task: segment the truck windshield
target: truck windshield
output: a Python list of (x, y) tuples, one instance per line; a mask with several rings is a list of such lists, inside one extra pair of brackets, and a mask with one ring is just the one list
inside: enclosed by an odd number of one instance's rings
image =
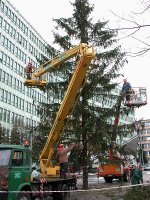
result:
[(9, 161), (11, 152), (11, 150), (5, 150), (1, 149), (0, 152), (0, 166), (8, 166)]

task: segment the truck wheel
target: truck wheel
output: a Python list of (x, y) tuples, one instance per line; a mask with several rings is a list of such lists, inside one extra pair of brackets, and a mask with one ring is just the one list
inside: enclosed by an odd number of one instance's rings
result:
[(37, 198), (35, 197), (31, 197), (31, 200), (35, 200)]
[(61, 193), (61, 200), (69, 200), (70, 196), (70, 189), (68, 185), (66, 184), (64, 184), (61, 189), (61, 191), (65, 191)]
[(129, 177), (128, 173), (124, 173), (123, 176), (123, 180), (124, 182), (128, 182), (129, 181)]
[(104, 177), (105, 182), (108, 183), (112, 183), (113, 179), (112, 177)]
[(20, 194), (19, 192), (18, 199), (16, 200), (31, 200), (31, 198), (30, 194), (29, 194), (25, 192), (21, 192)]
[[(68, 185), (66, 184), (62, 184), (64, 185), (59, 185), (59, 187), (57, 189), (59, 191), (65, 191), (63, 192), (59, 192), (57, 193), (58, 192), (53, 192), (53, 197), (52, 195), (53, 199), (54, 200), (69, 200), (70, 196), (70, 189)], [(54, 189), (56, 190), (56, 188)]]

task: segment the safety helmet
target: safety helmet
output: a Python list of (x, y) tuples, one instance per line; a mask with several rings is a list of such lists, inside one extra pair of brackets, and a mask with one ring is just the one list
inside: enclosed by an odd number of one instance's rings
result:
[(132, 164), (132, 167), (136, 167), (136, 164)]
[(32, 66), (32, 62), (28, 62), (28, 66)]
[(32, 170), (33, 170), (37, 169), (36, 164), (32, 164)]
[(64, 144), (59, 144), (58, 148), (57, 149), (57, 150), (61, 150), (64, 146)]

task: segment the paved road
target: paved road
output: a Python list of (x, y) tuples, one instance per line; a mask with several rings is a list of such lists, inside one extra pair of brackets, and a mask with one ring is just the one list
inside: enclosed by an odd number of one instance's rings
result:
[[(122, 189), (120, 193), (120, 190), (116, 188), (118, 187), (125, 186), (130, 187), (131, 183), (132, 182), (122, 183), (118, 182), (118, 180), (114, 180), (112, 184), (106, 184), (103, 178), (97, 178), (96, 174), (89, 174), (89, 180), (88, 178), (89, 186), (90, 191), (75, 192), (77, 191), (71, 192), (70, 200), (97, 200), (101, 199), (106, 200), (112, 199), (112, 195), (116, 200), (122, 199), (122, 195), (124, 194), (125, 190), (126, 189)], [(150, 171), (143, 171), (143, 177), (144, 183), (149, 183), (150, 185)], [(82, 179), (82, 175), (80, 175), (77, 181), (77, 182), (79, 189), (81, 189), (83, 180)], [(98, 191), (94, 189), (101, 189), (103, 190), (99, 191)], [(51, 200), (51, 198), (46, 198), (46, 200)], [(92, 189), (93, 189), (95, 190), (93, 192)], [(108, 193), (107, 194), (107, 195), (104, 194)], [(114, 196), (117, 195), (119, 196)]]

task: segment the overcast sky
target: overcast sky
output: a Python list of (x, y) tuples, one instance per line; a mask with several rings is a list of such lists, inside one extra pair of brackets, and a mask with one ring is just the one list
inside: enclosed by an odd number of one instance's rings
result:
[[(24, 17), (43, 37), (48, 43), (52, 44), (53, 38), (52, 32), (54, 25), (52, 21), (53, 18), (68, 17), (72, 16), (73, 9), (69, 2), (74, 2), (74, 0), (45, 0), (41, 1), (33, 0), (8, 0)], [(120, 0), (103, 0), (105, 1), (97, 0), (90, 0), (90, 3), (94, 4), (95, 9), (91, 15), (95, 21), (100, 19), (101, 21), (105, 20), (109, 20), (109, 27), (114, 28), (135, 26), (135, 24), (126, 20), (122, 20), (115, 15), (134, 21), (133, 20), (141, 24), (150, 24), (149, 20), (150, 16), (149, 15), (150, 11), (142, 15), (139, 13), (145, 8), (141, 5), (140, 0), (128, 0), (124, 1)], [(150, 73), (150, 52), (142, 56), (138, 57), (128, 57), (128, 62), (125, 66), (123, 70), (124, 75), (128, 80), (131, 83), (132, 87), (146, 87), (148, 96), (148, 105), (136, 109), (136, 119), (140, 119), (142, 118), (146, 119), (150, 119), (150, 83), (149, 79)], [(149, 38), (146, 34), (150, 32), (150, 28), (146, 28), (141, 30), (132, 37), (119, 40), (122, 47), (128, 51), (136, 52), (137, 50), (141, 50), (143, 46), (142, 42), (139, 42), (136, 38), (143, 40), (146, 44), (144, 46), (148, 44)], [(132, 33), (125, 30), (120, 33), (120, 38), (125, 36), (129, 33)], [(122, 79), (119, 80), (122, 82)]]

